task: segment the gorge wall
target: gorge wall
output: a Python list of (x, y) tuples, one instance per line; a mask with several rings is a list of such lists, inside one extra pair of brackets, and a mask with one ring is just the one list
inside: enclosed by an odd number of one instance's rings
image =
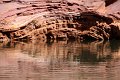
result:
[(0, 6), (0, 11), (1, 9), (0, 18), (0, 39), (1, 41), (18, 40), (28, 40), (26, 41), (33, 40), (67, 40), (76, 39), (82, 41), (86, 40), (90, 40), (94, 41), (96, 40), (100, 40), (119, 39), (120, 37), (120, 30), (119, 28), (120, 24), (119, 19), (120, 19), (119, 15), (120, 15), (119, 9), (114, 9), (114, 13), (111, 7), (115, 7), (115, 4), (119, 5), (120, 1), (114, 2), (116, 1), (111, 2), (111, 0), (85, 0), (2, 0)]

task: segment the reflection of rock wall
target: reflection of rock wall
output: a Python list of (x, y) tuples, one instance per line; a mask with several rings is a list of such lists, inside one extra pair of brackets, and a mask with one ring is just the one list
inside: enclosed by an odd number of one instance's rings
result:
[(93, 43), (87, 42), (74, 42), (61, 41), (56, 42), (58, 41), (54, 42), (53, 43), (49, 42), (47, 44), (43, 42), (31, 43), (21, 43), (23, 42), (17, 43), (13, 43), (6, 45), (2, 45), (4, 46), (0, 47), (1, 52), (0, 53), (0, 79), (9, 80), (7, 79), (12, 80), (20, 80), (33, 79), (37, 80), (42, 79), (51, 80), (55, 80), (59, 77), (60, 80), (62, 79), (67, 80), (65, 79), (78, 80), (81, 78), (83, 80), (89, 77), (89, 79), (87, 80), (96, 79), (101, 79), (105, 80), (107, 79), (111, 79), (111, 78), (115, 80), (119, 75), (119, 71), (120, 65), (119, 67), (120, 62), (119, 51), (118, 53), (120, 46), (119, 42), (115, 41), (108, 43), (110, 42), (91, 42)]
[[(82, 42), (75, 42), (59, 41), (61, 42), (57, 42), (51, 43), (52, 42), (47, 43), (47, 44), (43, 42), (39, 43), (38, 42), (36, 43), (26, 43), (16, 44), (16, 49), (20, 49), (23, 51), (21, 52), (29, 55), (29, 56), (37, 58), (42, 58), (40, 59), (44, 61), (48, 60), (49, 61), (53, 59), (56, 61), (59, 60), (77, 61), (86, 62), (95, 62), (106, 61), (108, 58), (108, 60), (113, 58), (114, 55), (114, 59), (115, 58), (114, 54), (111, 54), (111, 53), (119, 50), (119, 44), (116, 49), (117, 50), (113, 50), (115, 46), (115, 44), (111, 44), (112, 42), (111, 43), (107, 42), (91, 42), (93, 43), (87, 42), (89, 43), (85, 42), (81, 43)], [(116, 56), (116, 58), (119, 58), (119, 56)], [(117, 55), (116, 53), (115, 55)]]

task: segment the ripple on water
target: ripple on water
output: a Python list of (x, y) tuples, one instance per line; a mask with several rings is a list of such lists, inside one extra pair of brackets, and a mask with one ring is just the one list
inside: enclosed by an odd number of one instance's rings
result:
[(8, 44), (0, 43), (0, 80), (119, 80), (120, 68), (120, 57), (119, 59), (120, 52), (120, 48), (119, 50), (120, 45), (119, 41), (99, 42), (87, 42), (67, 41), (57, 41), (59, 42), (47, 43), (43, 42), (35, 43), (27, 43), (21, 42), (9, 43), (9, 46)]

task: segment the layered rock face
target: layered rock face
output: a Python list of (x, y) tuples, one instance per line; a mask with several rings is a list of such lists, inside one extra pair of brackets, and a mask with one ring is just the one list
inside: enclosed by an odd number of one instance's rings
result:
[(120, 35), (119, 30), (119, 17), (109, 11), (109, 14), (108, 12), (109, 6), (105, 7), (105, 1), (99, 0), (52, 0), (15, 0), (5, 1), (3, 0), (0, 5), (1, 10), (0, 17), (0, 41), (17, 40), (57, 40), (55, 39), (62, 40), (77, 39), (82, 41), (85, 40), (108, 40), (114, 38), (119, 38)]

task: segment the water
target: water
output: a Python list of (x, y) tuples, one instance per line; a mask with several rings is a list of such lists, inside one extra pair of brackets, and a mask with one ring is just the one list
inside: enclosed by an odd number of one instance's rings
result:
[(115, 41), (97, 42), (88, 42), (68, 41), (62, 41), (46, 42), (48, 43), (42, 42), (32, 42), (34, 43), (26, 42), (28, 43), (22, 42), (17, 42), (11, 43), (13, 42), (7, 43), (0, 43), (0, 80), (119, 80), (120, 78), (120, 45), (119, 41), (117, 41), (113, 40)]

